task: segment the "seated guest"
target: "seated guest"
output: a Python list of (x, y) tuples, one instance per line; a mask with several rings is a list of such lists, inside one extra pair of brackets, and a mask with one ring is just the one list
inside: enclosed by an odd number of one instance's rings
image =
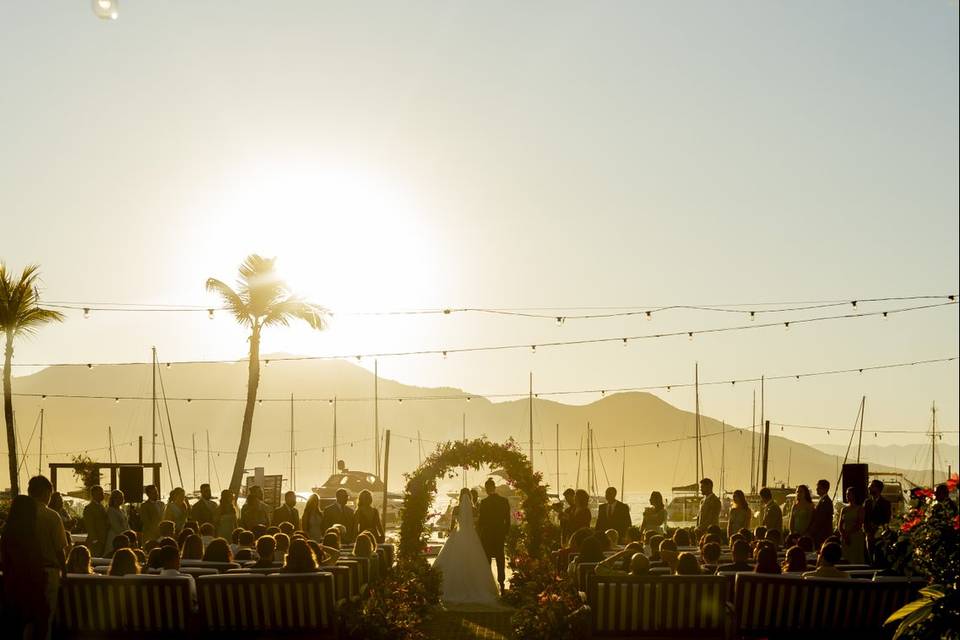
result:
[(265, 535), (276, 536), (276, 534), (280, 533), (281, 531), (279, 527), (280, 526), (271, 526), (266, 529)]
[(768, 544), (760, 544), (755, 552), (756, 566), (754, 570), (755, 573), (770, 574), (781, 574), (781, 569), (777, 561), (777, 554), (775, 548)]
[(179, 550), (179, 546), (176, 540), (171, 537), (166, 536), (160, 538), (156, 541), (158, 546), (171, 546)]
[(703, 546), (701, 551), (702, 565), (702, 572), (708, 574), (716, 573), (721, 553), (721, 547), (719, 543), (713, 542), (709, 542)]
[(753, 542), (754, 536), (753, 532), (746, 528), (742, 528), (736, 533), (739, 535), (749, 544)]
[(360, 533), (354, 543), (353, 552), (353, 556), (363, 558), (368, 558), (375, 554), (374, 545), (371, 541), (371, 537), (363, 534), (368, 532), (365, 531)]
[(571, 553), (578, 553), (583, 541), (592, 536), (593, 532), (590, 528), (582, 528), (573, 532), (568, 539), (566, 549)]
[(804, 573), (802, 577), (839, 578), (849, 578), (849, 574), (841, 570), (837, 569), (835, 565), (840, 562), (842, 554), (842, 548), (840, 544), (836, 542), (825, 542), (821, 548), (819, 553), (816, 570)]
[(341, 551), (304, 537), (295, 538), (295, 540), (304, 540), (312, 549), (317, 559), (318, 565), (325, 566), (335, 565), (341, 554)]
[(115, 551), (119, 549), (131, 549), (130, 543), (128, 537), (122, 534), (119, 534), (113, 537), (112, 544), (112, 549)]
[(718, 543), (722, 543), (724, 533), (719, 525), (712, 524), (707, 527), (707, 535), (714, 535), (719, 538)]
[(675, 572), (676, 575), (700, 575), (701, 573), (699, 564), (695, 555), (689, 552), (683, 552), (678, 555)]
[(286, 521), (279, 523), (279, 532), (285, 534), (289, 537), (292, 537), (296, 529), (293, 524), (293, 523)]
[(88, 575), (94, 573), (91, 563), (91, 557), (89, 549), (83, 545), (77, 545), (72, 548), (66, 561), (66, 573), (71, 574), (81, 574)]
[(797, 541), (797, 545), (806, 553), (812, 553), (814, 550), (814, 543), (812, 537), (804, 535), (799, 537)]
[(180, 556), (183, 560), (201, 560), (204, 552), (204, 548), (202, 539), (199, 535), (191, 533), (183, 540)]
[(652, 562), (661, 562), (661, 558), (659, 549), (661, 544), (664, 540), (664, 537), (659, 535), (655, 535), (649, 538), (650, 553), (649, 560)]
[(602, 560), (597, 566), (595, 570), (597, 575), (627, 575), (631, 558), (634, 554), (642, 552), (642, 546), (637, 543), (630, 543), (622, 550)]
[(648, 558), (642, 553), (634, 553), (630, 560), (630, 564), (629, 575), (634, 576), (645, 576), (649, 575), (650, 565)]
[(797, 545), (800, 535), (795, 533), (790, 533), (784, 540), (783, 544), (783, 548), (789, 549), (790, 548)]
[(339, 550), (342, 548), (340, 535), (338, 529), (331, 529), (326, 533), (321, 541), (321, 545)]
[(256, 562), (249, 566), (256, 568), (270, 568), (274, 567), (274, 560), (276, 556), (276, 539), (270, 535), (265, 535), (256, 540), (256, 551), (258, 558)]
[(161, 520), (157, 526), (157, 538), (165, 537), (169, 537), (173, 538), (176, 534), (176, 524), (170, 520)]
[(776, 529), (768, 529), (765, 534), (764, 540), (772, 544), (776, 549), (780, 547), (781, 541), (781, 531)]
[(753, 542), (764, 540), (766, 536), (767, 528), (764, 526), (758, 526), (753, 533)]
[(625, 541), (628, 545), (631, 542), (641, 542), (642, 536), (640, 528), (634, 525), (628, 528), (626, 532), (626, 537)]
[(209, 562), (228, 563), (233, 561), (233, 558), (230, 547), (225, 539), (221, 538), (216, 538), (210, 542), (204, 552), (203, 559), (204, 562)]
[(127, 548), (119, 548), (114, 551), (108, 571), (108, 575), (113, 576), (135, 575), (140, 573), (140, 566), (135, 555), (131, 549)]
[(274, 537), (276, 542), (273, 560), (276, 562), (283, 562), (285, 556), (288, 551), (290, 543), (290, 537), (279, 531)]
[[(158, 559), (161, 565), (160, 576), (184, 576), (189, 579), (190, 587), (191, 608), (195, 613), (198, 609), (198, 603), (196, 583), (193, 575), (185, 574), (180, 572), (180, 557), (175, 548), (167, 546), (158, 548)], [(199, 540), (199, 536), (194, 536)]]
[(689, 532), (685, 529), (679, 527), (674, 533), (672, 538), (677, 547), (686, 547), (691, 546), (691, 540)]
[(134, 548), (130, 550), (132, 550), (139, 563), (142, 567), (147, 562), (147, 557), (143, 550), (138, 548)]
[(614, 548), (619, 546), (619, 532), (615, 529), (607, 529), (604, 533), (610, 543), (608, 549)]
[(753, 571), (753, 565), (749, 563), (750, 553), (750, 547), (747, 541), (742, 539), (738, 539), (732, 544), (731, 553), (733, 562), (716, 567), (718, 572), (744, 571)]
[(604, 559), (600, 537), (592, 536), (586, 539), (582, 544), (579, 553), (576, 558), (571, 561), (568, 567), (568, 573), (572, 578), (576, 579), (577, 575), (577, 567), (582, 563), (599, 563)]
[(282, 571), (289, 573), (302, 573), (315, 572), (318, 568), (317, 559), (313, 550), (304, 539), (291, 542), (284, 564)]
[(140, 541), (138, 533), (131, 529), (123, 531), (123, 535), (127, 537), (129, 544), (129, 548), (134, 549), (140, 548)]
[(237, 551), (233, 554), (235, 559), (240, 562), (254, 561), (258, 560), (254, 547), (256, 539), (253, 532), (245, 530), (239, 533)]
[(161, 556), (161, 546), (154, 546), (147, 555), (146, 568), (159, 571), (162, 567)]
[(805, 552), (798, 546), (791, 546), (787, 552), (782, 567), (783, 573), (802, 573), (808, 570)]
[(204, 549), (216, 536), (216, 530), (214, 525), (209, 522), (204, 522), (200, 528), (200, 535)]
[(244, 530), (243, 528), (239, 527), (232, 530), (230, 537), (230, 542), (231, 552), (234, 553), (239, 549), (239, 539)]
[(674, 540), (667, 539), (662, 541), (660, 544), (659, 552), (662, 564), (670, 568), (671, 572), (675, 572), (677, 563), (678, 553), (677, 545)]

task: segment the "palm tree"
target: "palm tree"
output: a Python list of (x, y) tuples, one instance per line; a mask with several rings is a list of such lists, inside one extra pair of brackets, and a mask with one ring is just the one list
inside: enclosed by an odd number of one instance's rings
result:
[(218, 293), (237, 322), (250, 329), (249, 348), (248, 386), (241, 435), (236, 460), (229, 487), (235, 495), (239, 495), (252, 429), (252, 424), (260, 376), (259, 348), (262, 329), (271, 326), (289, 326), (291, 320), (300, 319), (316, 330), (324, 330), (327, 325), (328, 310), (321, 306), (306, 302), (292, 294), (285, 283), (277, 276), (274, 266), (275, 258), (266, 258), (253, 254), (248, 256), (240, 267), (236, 290), (219, 280), (210, 277), (206, 282), (207, 291)]
[(5, 335), (4, 365), (3, 373), (4, 413), (7, 437), (11, 497), (19, 494), (17, 447), (12, 402), (12, 384), (11, 363), (14, 352), (14, 339), (19, 336), (34, 334), (43, 324), (63, 321), (65, 316), (57, 311), (41, 308), (39, 302), (38, 282), (39, 278), (39, 265), (30, 265), (25, 267), (19, 277), (15, 279), (14, 274), (8, 270), (4, 263), (0, 261), (0, 329)]

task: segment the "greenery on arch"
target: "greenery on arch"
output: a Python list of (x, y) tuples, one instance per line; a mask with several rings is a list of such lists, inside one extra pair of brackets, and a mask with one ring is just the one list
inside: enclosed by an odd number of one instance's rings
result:
[(436, 492), (437, 480), (460, 468), (478, 469), (485, 464), (502, 470), (509, 485), (523, 494), (521, 510), (516, 516), (521, 523), (519, 534), (511, 536), (511, 567), (522, 557), (527, 560), (546, 561), (549, 556), (549, 542), (557, 536), (548, 518), (548, 501), (546, 488), (542, 483), (542, 474), (534, 472), (529, 461), (512, 438), (505, 443), (494, 443), (484, 437), (468, 441), (454, 441), (443, 443), (413, 472), (405, 475), (407, 480), (400, 515), (401, 524), (398, 557), (399, 562), (420, 557), (426, 544), (427, 533), (425, 526)]

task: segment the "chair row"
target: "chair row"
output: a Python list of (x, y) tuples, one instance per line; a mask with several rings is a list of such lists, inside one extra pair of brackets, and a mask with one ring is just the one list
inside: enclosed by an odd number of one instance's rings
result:
[(151, 576), (145, 575), (117, 577), (94, 575), (70, 575), (63, 581), (54, 625), (59, 635), (68, 637), (136, 634), (168, 637), (175, 634), (230, 633), (244, 632), (266, 634), (296, 631), (323, 638), (336, 636), (336, 609), (334, 577), (330, 572), (305, 574), (221, 574), (200, 576), (196, 581), (199, 611), (196, 615), (191, 609), (190, 580), (186, 577)]
[(784, 576), (744, 573), (736, 576), (734, 582), (724, 576), (615, 577), (593, 576), (588, 578), (587, 599), (591, 612), (593, 631), (597, 637), (623, 637), (690, 636), (719, 638), (744, 637), (811, 637), (817, 633), (836, 634), (845, 638), (873, 638), (881, 634), (884, 620), (900, 607), (915, 598), (922, 583), (912, 579), (856, 580), (802, 579), (798, 576)]

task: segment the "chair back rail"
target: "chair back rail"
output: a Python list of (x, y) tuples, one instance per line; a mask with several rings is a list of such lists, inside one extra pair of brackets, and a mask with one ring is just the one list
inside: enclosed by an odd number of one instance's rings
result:
[(118, 577), (94, 575), (69, 575), (62, 581), (54, 625), (65, 635), (92, 633), (171, 633), (186, 632), (191, 614), (190, 595), (190, 582), (187, 577), (142, 575)]
[(325, 572), (305, 574), (230, 574), (203, 576), (197, 580), (198, 594), (203, 627), (210, 632), (268, 632), (303, 631), (335, 633), (336, 624), (333, 575)]

